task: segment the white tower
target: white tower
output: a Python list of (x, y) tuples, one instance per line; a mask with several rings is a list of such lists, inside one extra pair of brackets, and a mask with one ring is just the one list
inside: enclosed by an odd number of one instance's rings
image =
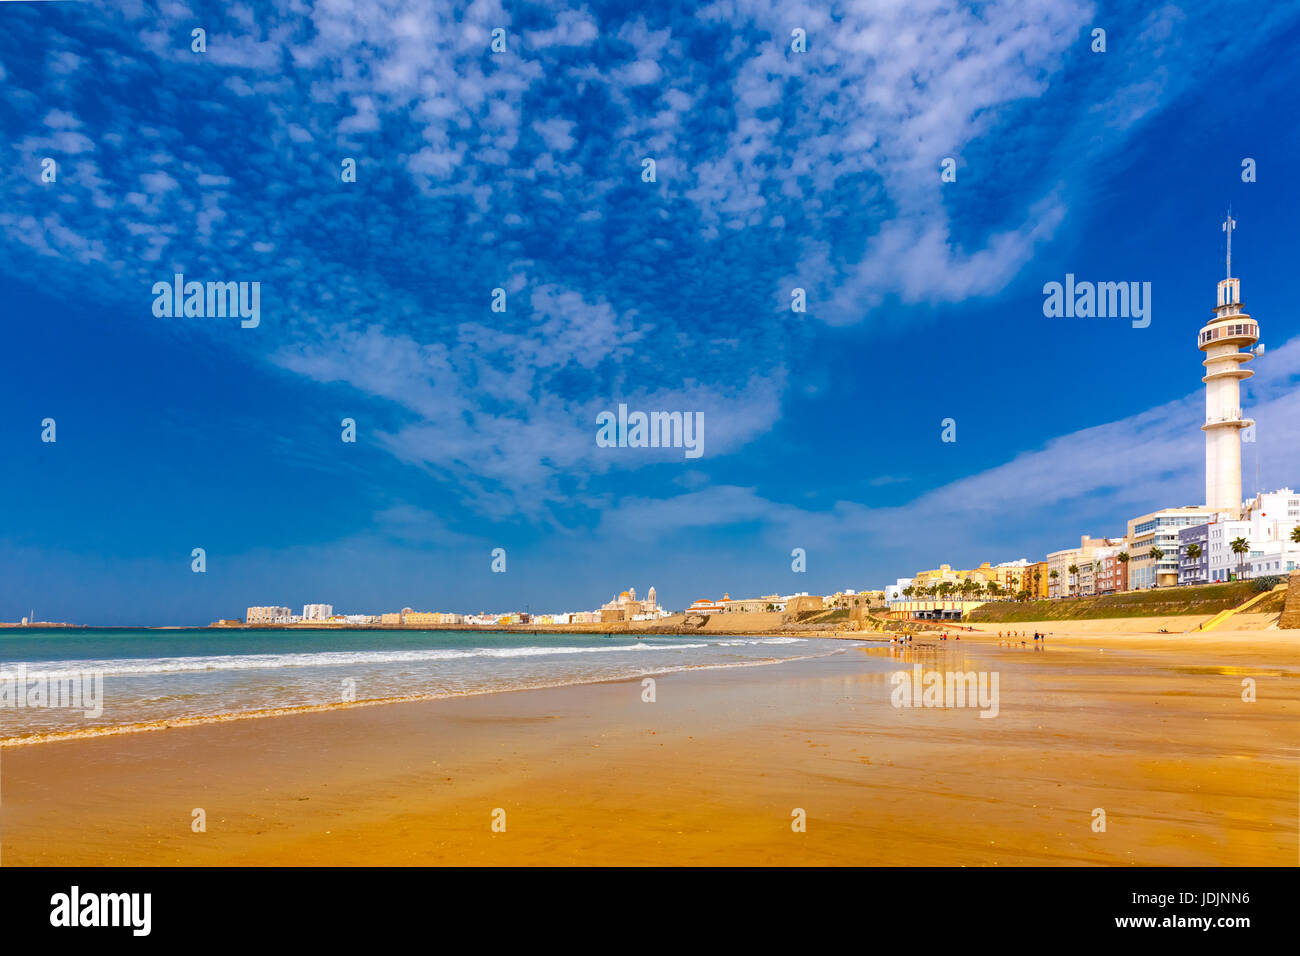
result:
[(1253, 345), (1259, 338), (1259, 327), (1242, 308), (1239, 279), (1231, 277), (1231, 234), (1236, 225), (1230, 214), (1222, 227), (1227, 235), (1226, 278), (1219, 282), (1215, 316), (1199, 333), (1198, 346), (1205, 354), (1206, 420), (1202, 428), (1206, 438), (1206, 507), (1236, 514), (1242, 510), (1241, 473), (1241, 430), (1254, 424), (1253, 420), (1244, 417), (1240, 404), (1240, 382), (1254, 373), (1241, 367), (1255, 356), (1249, 351), (1239, 351), (1240, 347)]

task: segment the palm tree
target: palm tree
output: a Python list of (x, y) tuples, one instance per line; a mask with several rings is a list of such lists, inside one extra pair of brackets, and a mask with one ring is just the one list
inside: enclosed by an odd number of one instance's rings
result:
[(1300, 525), (1297, 525), (1292, 531), (1290, 537), (1293, 542), (1300, 543)]
[(1150, 548), (1150, 556), (1157, 565), (1153, 572), (1153, 587), (1158, 588), (1158, 562), (1164, 557), (1164, 551), (1159, 546)]
[(1002, 589), (996, 581), (991, 581), (986, 584), (989, 595), (994, 598), (999, 597)]
[(908, 585), (908, 586), (902, 589), (901, 593), (905, 596), (911, 598), (915, 594), (915, 590), (912, 585)]
[(1201, 546), (1194, 542), (1187, 546), (1185, 555), (1192, 560), (1193, 565), (1189, 572), (1188, 578), (1190, 583), (1198, 583), (1199, 569), (1196, 564), (1203, 552)]
[(1231, 550), (1237, 555), (1239, 564), (1238, 575), (1239, 580), (1244, 576), (1242, 567), (1245, 555), (1249, 552), (1250, 546), (1249, 542), (1243, 537), (1238, 537), (1230, 543)]
[[(1077, 564), (1071, 564), (1067, 569), (1072, 578), (1076, 578), (1079, 572), (1079, 568)], [(1071, 582), (1071, 593), (1073, 593), (1075, 582)]]
[(1059, 576), (1059, 572), (1054, 569), (1049, 573), (1049, 579), (1050, 577), (1054, 583)]
[(1122, 551), (1117, 555), (1117, 559), (1123, 567), (1123, 586), (1118, 590), (1128, 590), (1127, 564), (1130, 562), (1130, 556), (1127, 551)]

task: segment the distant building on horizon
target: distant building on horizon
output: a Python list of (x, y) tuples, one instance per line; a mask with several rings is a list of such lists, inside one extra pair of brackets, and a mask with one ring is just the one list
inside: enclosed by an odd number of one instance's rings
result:
[(251, 625), (268, 625), (293, 623), (294, 619), (290, 608), (286, 606), (263, 606), (259, 607), (247, 607), (245, 623)]
[(599, 612), (601, 622), (619, 622), (650, 619), (665, 616), (657, 601), (656, 589), (651, 585), (644, 600), (637, 600), (635, 587), (621, 592), (610, 601), (602, 605)]

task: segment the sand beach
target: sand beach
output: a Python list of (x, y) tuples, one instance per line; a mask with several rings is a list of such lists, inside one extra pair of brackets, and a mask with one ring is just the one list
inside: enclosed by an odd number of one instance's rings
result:
[[(1300, 854), (1300, 655), (1289, 631), (1230, 631), (1199, 635), (1130, 633), (1111, 627), (1098, 633), (1056, 624), (1045, 646), (1009, 644), (987, 628), (947, 642), (920, 635), (908, 648), (875, 643), (819, 657), (754, 666), (689, 670), (658, 677), (652, 704), (638, 679), (303, 713), (0, 749), (0, 862), (6, 865), (579, 865), (1293, 865)], [(995, 720), (972, 708), (902, 708), (891, 705), (891, 674), (920, 665), (927, 670), (997, 673), (1001, 700)], [(1246, 678), (1254, 681), (1255, 700), (1242, 700)], [(1105, 832), (1094, 829), (1097, 809), (1105, 811)]]

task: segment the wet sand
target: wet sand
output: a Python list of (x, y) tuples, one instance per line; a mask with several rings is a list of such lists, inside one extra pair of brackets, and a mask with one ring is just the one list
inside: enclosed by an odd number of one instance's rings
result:
[[(1046, 648), (1000, 646), (995, 631), (953, 641), (918, 639), (907, 650), (879, 644), (815, 660), (665, 675), (658, 678), (655, 703), (644, 703), (639, 680), (328, 711), (0, 749), (0, 862), (6, 865), (715, 864), (1023, 865), (1296, 865), (1300, 849), (1300, 636), (1282, 632), (1214, 632), (1206, 635), (1080, 634), (1050, 638)], [(889, 673), (918, 663), (929, 669), (997, 672), (1000, 714), (987, 720), (975, 709), (893, 708)], [(1257, 702), (1241, 701), (1244, 677), (1256, 679)], [(807, 832), (791, 830), (794, 809), (806, 810)], [(1106, 810), (1106, 832), (1092, 830), (1094, 808)], [(193, 809), (206, 812), (206, 833), (192, 830)], [(493, 811), (505, 812), (505, 832), (492, 832)]]

